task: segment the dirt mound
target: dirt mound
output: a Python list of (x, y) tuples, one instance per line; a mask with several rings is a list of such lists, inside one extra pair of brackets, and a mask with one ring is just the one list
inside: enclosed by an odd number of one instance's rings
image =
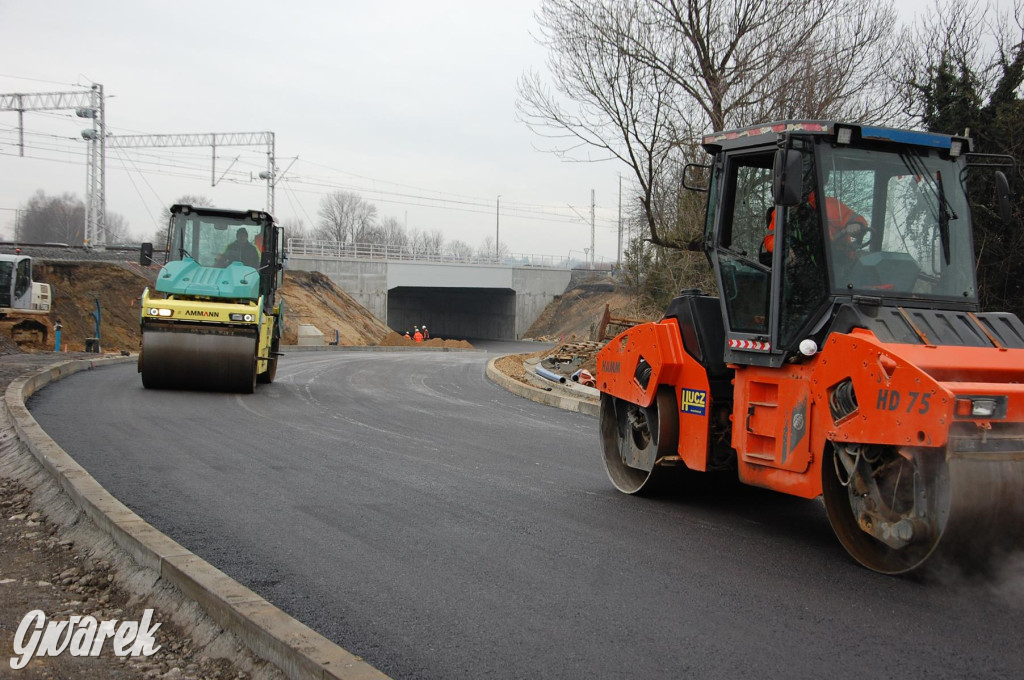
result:
[(285, 272), (284, 285), (279, 292), (285, 303), (284, 314), (284, 329), (282, 340), (283, 344), (296, 344), (299, 324), (311, 324), (322, 332), (329, 342), (334, 342), (336, 330), (339, 345), (360, 346), (381, 344), (386, 335), (391, 331), (388, 326), (379, 320), (338, 287), (326, 276), (318, 272), (289, 271)]
[(554, 298), (525, 333), (525, 338), (545, 339), (562, 342), (569, 342), (579, 340), (598, 340), (597, 333), (607, 304), (613, 317), (644, 318), (636, 310), (631, 296), (625, 292), (617, 289), (610, 283), (579, 285), (578, 286)]
[[(103, 352), (138, 351), (141, 346), (139, 307), (142, 291), (154, 281), (159, 267), (146, 268), (106, 262), (77, 262), (34, 260), (33, 279), (51, 285), (54, 299), (52, 311), (46, 316), (11, 315), (9, 319), (0, 321), (0, 354), (21, 351), (52, 351), (54, 347), (54, 325), (58, 320), (62, 325), (61, 336), (62, 348), (71, 351), (84, 351), (86, 338), (96, 337), (95, 313), (98, 301), (100, 316), (100, 344)], [(320, 273), (287, 271), (280, 293), (285, 302), (284, 344), (295, 344), (298, 324), (313, 324), (331, 341), (337, 329), (340, 345), (376, 345), (391, 330)], [(45, 328), (43, 340), (15, 345), (11, 339), (13, 326), (27, 318), (39, 321)]]
[(33, 265), (33, 279), (51, 285), (53, 300), (52, 312), (47, 316), (34, 317), (49, 328), (48, 340), (40, 346), (30, 345), (33, 349), (52, 350), (54, 345), (53, 324), (59, 321), (62, 325), (61, 337), (62, 347), (70, 351), (84, 351), (86, 339), (96, 337), (96, 315), (98, 303), (100, 321), (99, 330), (100, 346), (105, 351), (138, 351), (141, 341), (139, 301), (143, 290), (150, 281), (140, 274), (113, 263), (91, 262), (37, 261)]

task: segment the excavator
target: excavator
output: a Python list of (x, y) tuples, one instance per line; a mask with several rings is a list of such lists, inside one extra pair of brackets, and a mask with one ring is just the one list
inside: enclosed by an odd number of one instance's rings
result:
[[(719, 295), (686, 289), (671, 301), (661, 320), (633, 326), (611, 339), (597, 356), (600, 434), (606, 471), (614, 487), (627, 494), (642, 494), (684, 476), (723, 470), (743, 483), (807, 499), (820, 498), (837, 539), (855, 561), (879, 573), (897, 575), (947, 563), (968, 570), (991, 568), (999, 555), (1024, 548), (1024, 325), (1013, 313), (980, 311), (966, 180), (971, 168), (1006, 164), (973, 152), (970, 138), (829, 121), (786, 121), (709, 134), (701, 140), (711, 162), (702, 167), (708, 182), (684, 188), (708, 192), (704, 235), (698, 242), (713, 269)], [(994, 171), (994, 182), (1001, 219), (1010, 224), (1009, 184), (1003, 171)]]
[(50, 313), (52, 298), (50, 285), (33, 281), (32, 276), (32, 257), (17, 254), (0, 254), (0, 319), (11, 313), (22, 314), (45, 315)]
[[(148, 287), (142, 292), (140, 318), (143, 343), (137, 366), (145, 389), (185, 389), (253, 393), (257, 383), (272, 383), (276, 373), (283, 322), (283, 302), (276, 294), (283, 281), (284, 257), (283, 232), (268, 212), (258, 210), (236, 211), (177, 204), (171, 207), (164, 263), (158, 275), (153, 292)], [(140, 256), (142, 264), (152, 264), (152, 244), (144, 244)]]

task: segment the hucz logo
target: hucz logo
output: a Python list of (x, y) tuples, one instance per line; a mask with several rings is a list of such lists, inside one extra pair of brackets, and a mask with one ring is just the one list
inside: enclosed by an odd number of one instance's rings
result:
[(680, 398), (681, 410), (682, 413), (692, 414), (702, 416), (706, 415), (706, 405), (707, 395), (706, 391), (696, 390), (685, 388), (681, 388)]
[(66, 621), (46, 621), (46, 614), (40, 610), (30, 611), (22, 620), (14, 637), (13, 652), (20, 656), (10, 658), (10, 667), (15, 670), (23, 669), (32, 657), (57, 656), (67, 651), (73, 656), (99, 656), (102, 646), (108, 638), (112, 640), (114, 652), (118, 657), (131, 656), (150, 656), (162, 647), (155, 644), (154, 634), (161, 624), (151, 625), (153, 609), (146, 609), (140, 622), (123, 620), (118, 627), (118, 620), (97, 621), (93, 616), (72, 616)]
[(202, 317), (210, 317), (219, 318), (220, 315), (219, 312), (214, 311), (202, 310), (185, 310), (185, 316)]

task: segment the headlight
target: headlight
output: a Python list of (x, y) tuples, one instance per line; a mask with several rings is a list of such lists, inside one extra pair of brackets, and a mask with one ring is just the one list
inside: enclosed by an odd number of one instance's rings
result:
[(231, 321), (238, 321), (250, 323), (254, 321), (255, 318), (253, 314), (230, 313), (229, 317)]
[(981, 399), (972, 401), (972, 406), (971, 415), (975, 417), (992, 417), (996, 411), (996, 401), (989, 399)]
[(964, 396), (956, 398), (955, 409), (955, 415), (959, 418), (970, 418), (1001, 419), (1006, 417), (1007, 411), (1007, 396)]
[(170, 317), (173, 315), (172, 309), (151, 307), (147, 309), (147, 314), (151, 316)]

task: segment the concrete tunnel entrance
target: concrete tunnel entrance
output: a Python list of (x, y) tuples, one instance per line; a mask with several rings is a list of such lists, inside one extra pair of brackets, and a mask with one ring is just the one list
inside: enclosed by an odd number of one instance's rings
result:
[(432, 337), (456, 339), (474, 338), (512, 340), (516, 339), (516, 291), (509, 289), (442, 287), (417, 287), (399, 286), (389, 290), (387, 298), (387, 325), (399, 333), (412, 332), (413, 327), (426, 325)]

